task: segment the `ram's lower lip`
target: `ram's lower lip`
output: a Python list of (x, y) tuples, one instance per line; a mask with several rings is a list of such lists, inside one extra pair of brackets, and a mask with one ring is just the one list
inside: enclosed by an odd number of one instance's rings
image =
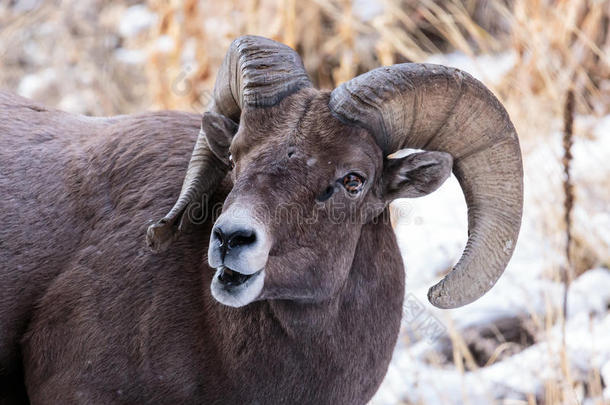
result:
[(239, 286), (243, 284), (253, 277), (254, 277), (260, 274), (262, 270), (256, 272), (251, 274), (244, 274), (228, 268), (222, 265), (218, 270), (217, 275), (218, 280), (223, 286), (231, 288)]
[(257, 299), (260, 295), (264, 284), (265, 272), (264, 268), (250, 275), (243, 274), (224, 267), (218, 267), (210, 287), (212, 295), (218, 302), (231, 307), (241, 307), (249, 304)]

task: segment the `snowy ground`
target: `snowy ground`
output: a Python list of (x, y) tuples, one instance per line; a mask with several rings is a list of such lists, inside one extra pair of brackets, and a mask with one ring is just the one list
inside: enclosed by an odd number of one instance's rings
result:
[[(426, 298), (427, 289), (439, 279), (441, 274), (455, 264), (466, 242), (467, 222), (465, 203), (457, 180), (453, 177), (435, 193), (419, 199), (401, 201), (394, 204), (393, 212), (398, 219), (395, 227), (407, 270), (407, 294), (403, 328), (386, 379), (370, 404), (422, 403), (427, 404), (463, 404), (515, 403), (506, 400), (526, 401), (530, 397), (541, 401), (548, 381), (566, 382), (562, 374), (561, 354), (566, 352), (575, 399), (566, 403), (610, 403), (610, 388), (606, 387), (602, 398), (594, 396), (586, 386), (595, 372), (600, 372), (604, 385), (610, 384), (610, 270), (598, 267), (585, 272), (574, 281), (569, 289), (566, 334), (567, 351), (563, 351), (561, 322), (551, 322), (549, 313), (557, 313), (562, 306), (563, 285), (549, 276), (549, 271), (564, 264), (564, 254), (549, 242), (548, 231), (540, 226), (548, 204), (558, 202), (544, 195), (553, 186), (548, 184), (549, 170), (561, 182), (560, 134), (552, 134), (546, 143), (528, 148), (530, 152), (525, 157), (525, 209), (522, 229), (514, 256), (504, 275), (489, 293), (473, 304), (454, 310), (439, 310), (430, 305)], [(610, 115), (600, 120), (579, 116), (577, 125), (590, 126), (592, 136), (588, 139), (576, 139), (573, 175), (577, 185), (603, 184), (610, 176)], [(602, 255), (610, 253), (610, 189), (596, 189), (593, 196), (575, 208), (575, 221)], [(510, 68), (510, 54), (474, 61), (460, 54), (439, 56), (430, 62), (458, 66), (489, 83), (499, 79), (498, 75)], [(453, 359), (454, 349), (461, 340), (471, 349), (486, 344), (498, 356), (475, 366)], [(529, 338), (524, 342), (503, 342), (502, 333), (510, 334), (521, 328)], [(497, 336), (484, 342), (477, 342), (476, 331), (504, 327)], [(535, 169), (545, 164), (546, 170), (540, 173)], [(533, 325), (527, 331), (525, 324)]]

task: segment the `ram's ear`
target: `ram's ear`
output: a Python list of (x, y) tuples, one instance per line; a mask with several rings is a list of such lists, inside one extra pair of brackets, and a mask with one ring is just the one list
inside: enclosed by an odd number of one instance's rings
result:
[(450, 154), (442, 152), (425, 151), (411, 154), (400, 158), (396, 158), (386, 159), (383, 171), (383, 187), (384, 199), (388, 202), (398, 198), (411, 198), (424, 196), (436, 190), (449, 176), (452, 170), (453, 160)]
[(238, 124), (223, 115), (211, 112), (207, 112), (203, 114), (201, 128), (205, 134), (210, 149), (215, 156), (222, 162), (228, 166), (230, 166), (229, 155), (229, 150), (233, 137), (238, 129)]

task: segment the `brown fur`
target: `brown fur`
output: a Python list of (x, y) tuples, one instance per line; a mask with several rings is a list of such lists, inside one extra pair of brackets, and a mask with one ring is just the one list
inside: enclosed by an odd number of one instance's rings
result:
[[(212, 299), (209, 286), (215, 271), (207, 265), (206, 251), (213, 223), (211, 219), (182, 235), (165, 253), (153, 254), (143, 244), (148, 223), (168, 212), (177, 196), (201, 122), (197, 115), (175, 112), (161, 112), (111, 118), (84, 118), (48, 109), (13, 95), (0, 93), (0, 209), (3, 215), (0, 244), (0, 403), (101, 404), (187, 404), (357, 404), (369, 401), (386, 373), (399, 328), (404, 287), (403, 265), (389, 221), (383, 193), (383, 156), (368, 132), (343, 125), (328, 112), (328, 93), (306, 90), (287, 98), (277, 107), (243, 112), (241, 126), (231, 148), (238, 165), (211, 200), (230, 204), (237, 198), (252, 198), (270, 210), (285, 202), (298, 202), (309, 211), (321, 206), (313, 200), (334, 178), (337, 167), (357, 166), (369, 175), (366, 196), (361, 200), (338, 197), (322, 206), (318, 223), (299, 227), (283, 217), (270, 225), (276, 242), (270, 254), (265, 288), (260, 299), (242, 308), (229, 308)], [(340, 199), (354, 212), (364, 213), (366, 201), (379, 208), (362, 221), (327, 221), (328, 209)], [(286, 161), (286, 148), (297, 148), (291, 162)], [(307, 159), (315, 155), (318, 164), (307, 167)]]

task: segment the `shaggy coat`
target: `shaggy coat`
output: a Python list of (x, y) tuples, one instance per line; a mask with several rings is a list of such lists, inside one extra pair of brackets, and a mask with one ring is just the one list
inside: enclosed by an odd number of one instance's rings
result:
[[(200, 127), (201, 116), (177, 112), (159, 112), (109, 118), (87, 118), (49, 109), (12, 94), (0, 93), (0, 286), (0, 404), (190, 404), (355, 404), (368, 402), (384, 377), (398, 333), (404, 289), (403, 263), (385, 209), (378, 219), (361, 225), (349, 271), (334, 295), (318, 300), (261, 299), (241, 308), (226, 307), (212, 298), (209, 287), (215, 271), (208, 266), (207, 251), (213, 220), (212, 216), (175, 241), (170, 250), (154, 254), (144, 245), (146, 230), (151, 221), (164, 215), (174, 204)], [(229, 175), (211, 198), (211, 203), (222, 203), (234, 185)], [(331, 249), (342, 240), (336, 236), (317, 235), (320, 244)], [(305, 115), (308, 104), (301, 99)]]

